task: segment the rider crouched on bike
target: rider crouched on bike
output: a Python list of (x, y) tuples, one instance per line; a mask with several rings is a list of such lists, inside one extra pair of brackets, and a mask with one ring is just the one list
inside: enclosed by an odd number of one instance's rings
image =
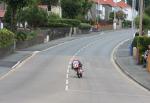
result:
[(75, 59), (72, 61), (72, 65), (71, 65), (73, 70), (77, 71), (78, 69), (82, 69), (82, 64), (79, 60)]

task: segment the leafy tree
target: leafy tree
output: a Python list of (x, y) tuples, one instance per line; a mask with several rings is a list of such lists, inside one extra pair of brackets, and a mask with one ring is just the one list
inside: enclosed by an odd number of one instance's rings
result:
[[(143, 0), (144, 2), (144, 8), (147, 8), (150, 4), (150, 0)], [(141, 0), (136, 0), (136, 10), (139, 10), (139, 1)], [(127, 0), (127, 3), (132, 6), (132, 0)]]
[[(143, 26), (144, 30), (150, 29), (150, 24), (149, 26), (150, 22), (150, 17), (146, 14), (144, 14), (143, 19)], [(140, 17), (138, 16), (135, 20), (136, 26), (139, 27), (139, 21)]]
[(89, 11), (92, 6), (92, 4), (93, 2), (89, 0), (82, 0), (82, 14), (85, 15), (86, 15), (88, 11)]
[(150, 16), (150, 6), (145, 9), (145, 13)]
[(119, 20), (124, 20), (126, 18), (126, 14), (122, 11), (118, 11), (116, 14), (116, 18)]
[(52, 5), (57, 5), (58, 4), (60, 0), (41, 0), (39, 1), (43, 4)]
[(62, 0), (61, 2), (63, 14), (63, 17), (70, 18), (74, 18), (80, 15), (80, 17), (83, 16), (84, 17), (87, 13), (89, 9), (90, 9), (92, 5), (92, 1), (90, 0)]
[(27, 5), (30, 1), (31, 0), (0, 0), (3, 1), (6, 3), (7, 3), (7, 4), (11, 9), (11, 14), (12, 12), (11, 17), (11, 29), (14, 30), (16, 29), (16, 16), (17, 10), (21, 9), (22, 8)]
[(29, 25), (29, 26), (34, 28), (35, 27), (43, 26), (47, 25), (48, 20), (48, 16), (47, 12), (42, 9), (38, 8), (38, 6), (34, 5), (36, 6), (29, 7), (21, 10), (18, 15), (19, 19), (18, 18), (19, 22), (24, 23), (27, 21)]
[(62, 6), (63, 17), (68, 18), (72, 18), (72, 19), (76, 17), (79, 13), (81, 9), (82, 5), (81, 6), (81, 1), (79, 0), (62, 0), (61, 4)]

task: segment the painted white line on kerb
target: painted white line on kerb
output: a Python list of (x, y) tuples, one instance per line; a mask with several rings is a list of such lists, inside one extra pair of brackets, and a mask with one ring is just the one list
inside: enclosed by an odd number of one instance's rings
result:
[[(74, 60), (74, 57), (75, 59), (77, 55), (82, 51), (92, 45), (96, 43), (100, 38), (94, 41), (89, 43), (78, 50), (72, 57), (69, 62), (69, 65), (68, 66), (66, 79), (67, 83), (65, 89), (67, 92), (68, 90), (69, 85), (68, 87), (69, 84), (69, 80), (68, 82), (69, 76), (68, 78), (70, 68), (73, 60)], [(104, 34), (103, 31), (98, 37)], [(102, 38), (101, 37), (101, 39), (102, 39)]]
[(141, 89), (142, 89), (147, 92), (149, 93), (149, 91), (140, 85), (130, 78), (124, 74), (121, 70), (117, 65), (115, 62), (116, 56), (114, 55), (115, 53), (122, 44), (130, 40), (131, 39), (126, 39), (128, 40), (125, 40), (118, 44), (113, 50), (111, 54), (111, 61), (113, 65), (114, 65), (116, 70), (124, 77), (131, 83), (140, 88)]

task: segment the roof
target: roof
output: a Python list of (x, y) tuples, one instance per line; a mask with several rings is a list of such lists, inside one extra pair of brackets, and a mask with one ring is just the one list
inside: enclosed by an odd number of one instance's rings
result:
[(122, 1), (121, 1), (117, 3), (117, 6), (121, 8), (131, 7), (129, 5)]
[(114, 4), (113, 0), (94, 0), (94, 2), (105, 5), (109, 5), (113, 7), (114, 5), (115, 7), (115, 2)]
[(92, 0), (95, 2), (99, 4), (105, 5), (109, 5), (113, 7), (117, 6), (121, 8), (131, 7), (128, 5), (128, 4), (122, 1), (116, 3), (112, 0)]
[(5, 14), (5, 10), (0, 10), (0, 16), (1, 18), (4, 17)]

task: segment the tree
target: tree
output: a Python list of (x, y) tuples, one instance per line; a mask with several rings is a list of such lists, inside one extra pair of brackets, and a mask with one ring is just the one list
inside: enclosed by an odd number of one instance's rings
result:
[(16, 30), (16, 16), (17, 10), (21, 9), (22, 8), (28, 4), (28, 3), (32, 1), (30, 0), (0, 0), (3, 1), (11, 8), (11, 14), (12, 12), (11, 17), (11, 28), (13, 31)]
[[(147, 8), (150, 4), (150, 0), (144, 0), (144, 8)], [(136, 0), (136, 10), (139, 10), (139, 0)], [(132, 5), (132, 0), (127, 0), (127, 2), (131, 7)]]
[(69, 18), (73, 18), (72, 19), (78, 16), (83, 16), (83, 17), (87, 14), (88, 10), (92, 7), (92, 1), (90, 0), (62, 0), (61, 2), (63, 14), (63, 17)]
[(62, 0), (61, 4), (62, 6), (63, 17), (68, 18), (74, 19), (79, 13), (81, 9), (81, 5), (82, 7), (81, 2), (80, 0)]
[(82, 10), (82, 14), (85, 15), (86, 15), (89, 10), (91, 9), (92, 5), (93, 2), (90, 0), (82, 0), (82, 8), (81, 6)]
[(57, 5), (58, 4), (60, 0), (41, 0), (39, 1), (43, 4), (52, 5)]

